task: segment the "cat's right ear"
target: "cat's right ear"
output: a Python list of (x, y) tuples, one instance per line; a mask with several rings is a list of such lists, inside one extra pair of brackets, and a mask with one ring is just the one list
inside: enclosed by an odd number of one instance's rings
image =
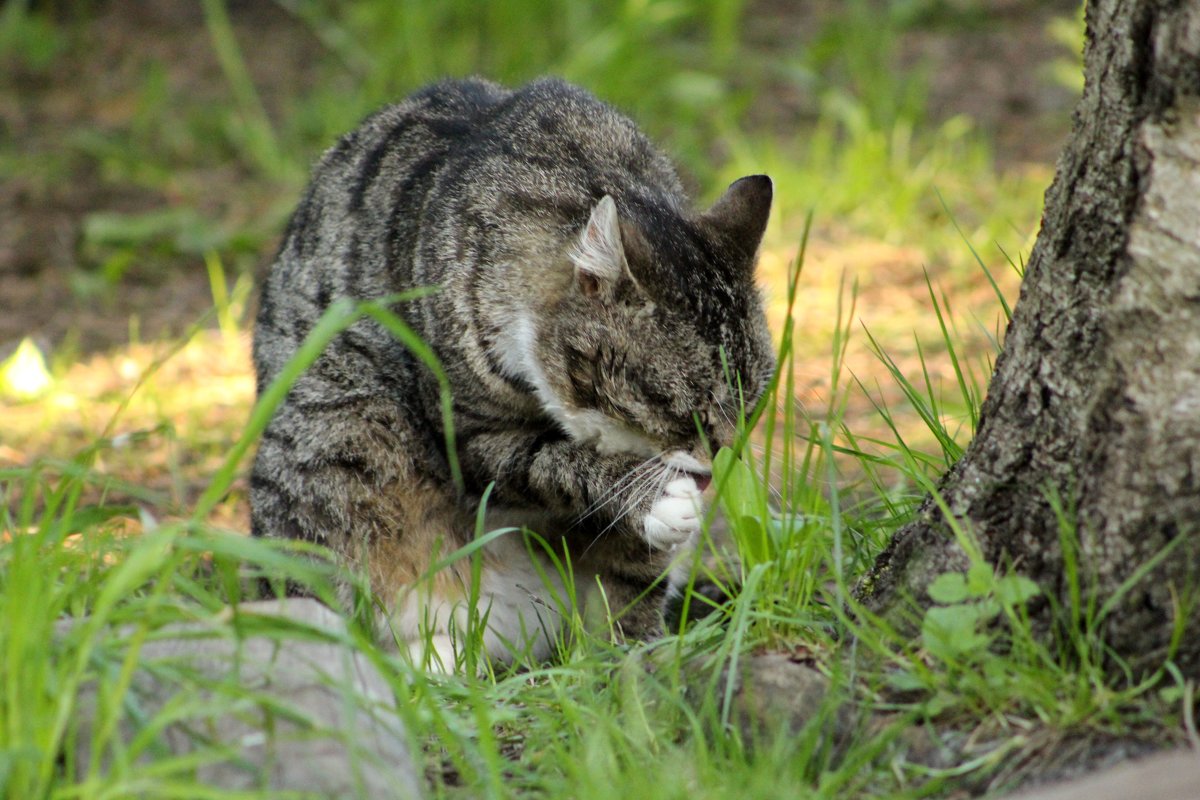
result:
[(724, 234), (726, 240), (752, 258), (758, 248), (767, 225), (773, 197), (773, 183), (768, 175), (750, 175), (733, 182), (711, 208), (702, 217)]
[(605, 195), (594, 207), (577, 243), (569, 255), (574, 265), (576, 284), (585, 295), (594, 296), (616, 284), (625, 270), (625, 259), (620, 230), (620, 223), (615, 203), (611, 196)]

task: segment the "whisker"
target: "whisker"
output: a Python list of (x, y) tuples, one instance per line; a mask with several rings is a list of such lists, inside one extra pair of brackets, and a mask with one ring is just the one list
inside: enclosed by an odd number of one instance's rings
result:
[(646, 473), (648, 468), (652, 468), (654, 463), (660, 456), (655, 455), (632, 469), (599, 497), (576, 518), (580, 521), (595, 513), (601, 508), (611, 502), (618, 495), (627, 489), (630, 484)]
[[(645, 490), (654, 485), (658, 476), (670, 469), (642, 469), (636, 479), (623, 487), (620, 493), (626, 495), (620, 510), (606, 526), (596, 534), (583, 551), (581, 557), (587, 553), (595, 543), (618, 524), (635, 509), (648, 494)], [(606, 505), (618, 499), (618, 497), (610, 497)], [(661, 492), (661, 486), (657, 491)]]
[(648, 459), (636, 468), (631, 480), (622, 484), (617, 492), (609, 493), (604, 505), (608, 505), (619, 500), (621, 495), (634, 492), (637, 487), (643, 484), (657, 474), (662, 467), (661, 453)]
[(736, 428), (736, 424), (732, 415), (729, 409), (727, 409), (724, 402), (720, 400), (715, 400), (716, 408), (726, 422), (732, 427)]
[[(606, 531), (618, 523), (643, 501), (649, 494), (646, 490), (656, 483), (655, 479), (656, 475), (668, 473), (672, 468), (667, 467), (660, 471), (648, 472), (642, 480), (628, 489), (629, 495), (619, 512), (611, 523), (604, 530)], [(658, 494), (666, 484), (659, 480)]]
[(640, 496), (630, 498), (630, 502), (622, 509), (617, 521), (625, 517), (641, 504), (648, 497), (660, 497), (664, 491), (666, 486), (682, 470), (668, 465), (660, 473), (657, 481), (651, 481), (642, 485), (644, 490)]
[[(674, 466), (668, 465), (664, 471), (662, 477), (655, 490), (655, 496), (661, 496), (664, 491), (666, 486), (678, 475), (685, 471)], [(648, 541), (647, 544), (647, 551), (650, 555), (651, 549)]]

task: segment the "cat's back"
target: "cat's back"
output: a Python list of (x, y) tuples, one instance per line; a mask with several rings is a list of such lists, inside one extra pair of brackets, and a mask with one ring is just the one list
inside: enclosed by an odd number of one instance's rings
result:
[[(437, 175), (453, 152), (469, 149), (491, 112), (512, 93), (481, 78), (440, 82), (373, 114), (326, 151), (313, 170), (311, 180), (286, 229), (276, 262), (311, 262), (318, 268), (328, 267), (321, 259), (356, 257), (363, 254), (346, 251), (348, 236), (360, 242), (381, 237), (390, 225), (418, 215)], [(272, 276), (292, 270), (272, 268)]]
[[(674, 168), (629, 119), (584, 90), (555, 78), (543, 78), (512, 91), (478, 77), (437, 83), (373, 114), (329, 149), (314, 168), (311, 181), (286, 230), (281, 247), (264, 283), (256, 326), (255, 355), (261, 385), (292, 354), (334, 298), (373, 299), (415, 287), (447, 284), (447, 271), (468, 271), (519, 256), (536, 262), (561, 245), (599, 197), (639, 195), (676, 207), (686, 202)], [(428, 320), (413, 319), (423, 335), (438, 337), (436, 312)]]
[[(674, 168), (628, 118), (582, 89), (557, 78), (543, 78), (512, 91), (478, 77), (439, 82), (371, 115), (326, 152), (315, 167), (309, 189), (288, 226), (283, 246), (310, 244), (323, 233), (345, 229), (348, 222), (359, 228), (385, 227), (407, 219), (420, 219), (432, 194), (462, 198), (481, 197), (486, 188), (531, 188), (594, 200), (597, 193), (639, 187), (674, 195), (682, 193)], [(501, 205), (506, 192), (493, 198)]]
[(328, 149), (314, 167), (309, 183), (288, 224), (278, 252), (265, 277), (255, 327), (254, 357), (261, 387), (293, 353), (333, 300), (342, 296), (357, 300), (378, 298), (406, 288), (404, 276), (397, 275), (396, 265), (409, 260), (429, 193), (452, 152), (469, 148), (481, 123), (511, 92), (480, 78), (437, 83), (400, 102), (377, 111)]
[(673, 164), (626, 116), (583, 89), (556, 78), (543, 78), (517, 89), (495, 105), (477, 127), (475, 145), (457, 154), (451, 195), (473, 196), (478, 206), (491, 206), (503, 222), (519, 222), (519, 215), (549, 212), (569, 221), (572, 227), (581, 223), (593, 204), (606, 193), (618, 197), (639, 193), (680, 208), (686, 202)]

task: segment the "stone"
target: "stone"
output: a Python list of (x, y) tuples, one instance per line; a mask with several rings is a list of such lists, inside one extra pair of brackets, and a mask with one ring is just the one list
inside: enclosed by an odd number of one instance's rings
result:
[[(729, 719), (747, 744), (769, 740), (781, 735), (794, 736), (811, 724), (819, 724), (827, 741), (838, 751), (846, 744), (853, 727), (852, 714), (843, 706), (832, 707), (828, 701), (830, 680), (804, 659), (785, 652), (742, 655), (735, 670)], [(731, 670), (727, 664), (723, 665), (716, 681), (712, 681), (712, 663), (692, 664), (685, 670), (687, 689), (694, 706), (711, 690), (718, 704), (728, 688)]]
[[(123, 699), (117, 732), (126, 746), (148, 726), (163, 724), (153, 748), (160, 755), (217, 754), (196, 766), (196, 780), (206, 785), (228, 790), (299, 791), (330, 798), (420, 798), (421, 781), (410, 754), (403, 725), (396, 714), (393, 693), (380, 671), (361, 653), (341, 643), (300, 632), (294, 636), (244, 634), (239, 640), (229, 628), (195, 623), (161, 627), (139, 648), (138, 665)], [(343, 619), (313, 599), (289, 599), (240, 604), (236, 613), (285, 618), (292, 623), (336, 635), (346, 631)], [(75, 730), (75, 763), (81, 775), (87, 770), (97, 726), (100, 691), (94, 680), (79, 692)], [(200, 708), (177, 714), (172, 702), (182, 687), (201, 700)], [(100, 760), (104, 770), (112, 763), (107, 750)], [(148, 761), (151, 754), (143, 751), (137, 760)]]
[(1152, 756), (1120, 764), (1084, 777), (1007, 795), (1004, 800), (1127, 800), (1132, 797), (1141, 800), (1194, 800), (1200, 796), (1200, 755), (1193, 751), (1181, 750)]

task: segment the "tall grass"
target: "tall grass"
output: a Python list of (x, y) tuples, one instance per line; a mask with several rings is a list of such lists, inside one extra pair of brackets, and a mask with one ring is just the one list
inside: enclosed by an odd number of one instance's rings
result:
[[(847, 396), (859, 386), (841, 373), (854, 305), (849, 288), (830, 359), (832, 392), (820, 409), (793, 403), (791, 325), (782, 330), (779, 372), (761, 408), (747, 410), (742, 443), (723, 454), (714, 487), (738, 554), (736, 599), (653, 644), (619, 645), (576, 619), (555, 663), (508, 669), (489, 664), (476, 639), (453, 675), (428, 675), (378, 643), (354, 622), (345, 636), (296, 629), (282, 620), (245, 620), (224, 610), (255, 595), (256, 576), (299, 581), (334, 604), (330, 574), (309, 548), (263, 542), (213, 529), (203, 520), (229, 489), (242, 457), (291, 381), (314, 359), (327, 339), (364, 313), (386, 318), (379, 308), (335, 307), (254, 412), (245, 432), (189, 518), (175, 522), (154, 521), (155, 496), (97, 470), (105, 439), (70, 461), (41, 463), (0, 473), (5, 540), (0, 545), (0, 781), (7, 797), (236, 796), (196, 784), (196, 765), (228, 757), (223, 743), (209, 743), (181, 759), (154, 745), (157, 730), (179, 721), (208, 719), (256, 701), (250, 689), (176, 672), (177, 698), (154, 717), (138, 718), (130, 692), (143, 644), (172, 622), (199, 622), (215, 636), (332, 637), (383, 667), (436, 797), (623, 797), (776, 797), (784, 784), (797, 797), (924, 797), (1007, 779), (1004, 765), (1068, 735), (1112, 735), (1172, 720), (1187, 689), (1168, 668), (1128, 682), (1112, 677), (1101, 634), (1106, 607), (1086, 605), (1088, 576), (1061, 500), (1071, 602), (1055, 612), (1056, 639), (1050, 642), (1034, 628), (1024, 603), (1037, 590), (1019, 576), (982, 562), (969, 530), (958, 531), (972, 564), (966, 573), (944, 575), (929, 588), (937, 603), (929, 612), (911, 611), (917, 636), (897, 630), (855, 605), (850, 588), (970, 431), (954, 429), (926, 369), (914, 378), (890, 368), (908, 402), (922, 407), (938, 451), (924, 454), (901, 441), (864, 448), (844, 417)], [(751, 722), (735, 676), (749, 674), (762, 649), (799, 653), (830, 680), (807, 722), (778, 715)], [(910, 752), (913, 731), (922, 725), (1004, 745), (958, 751), (952, 766), (939, 767)], [(961, 355), (953, 393), (974, 420), (981, 393)], [(941, 347), (956, 352), (954, 309), (930, 282), (930, 302), (943, 322)], [(91, 685), (99, 702), (94, 725), (80, 729), (78, 700)], [(804, 245), (789, 279), (789, 303), (797, 310)], [(446, 558), (472, 558), (494, 533), (480, 529), (476, 543)], [(91, 737), (87, 764), (72, 756), (79, 736)], [(477, 638), (487, 614), (478, 614), (463, 635)], [(130, 501), (92, 500), (96, 486)]]

